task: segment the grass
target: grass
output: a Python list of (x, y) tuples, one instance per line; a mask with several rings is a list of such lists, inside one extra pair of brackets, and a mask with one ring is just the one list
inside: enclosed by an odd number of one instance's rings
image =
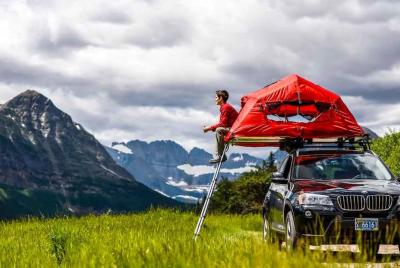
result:
[(212, 215), (207, 218), (201, 236), (195, 243), (192, 239), (193, 230), (197, 221), (197, 215), (191, 213), (166, 210), (155, 210), (146, 213), (126, 215), (115, 215), (89, 216), (78, 218), (32, 219), (0, 223), (0, 267), (161, 267), (314, 267), (321, 266), (321, 262), (329, 264), (334, 262), (349, 263), (355, 261), (348, 255), (336, 255), (310, 252), (289, 254), (273, 245), (266, 244), (261, 238), (261, 219), (259, 215), (236, 216), (226, 215)]

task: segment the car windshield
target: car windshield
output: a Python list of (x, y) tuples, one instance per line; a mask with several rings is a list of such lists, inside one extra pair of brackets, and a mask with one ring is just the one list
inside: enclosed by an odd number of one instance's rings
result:
[(375, 156), (368, 154), (335, 154), (323, 155), (320, 154), (316, 155), (303, 155), (296, 157), (294, 169), (294, 179), (330, 180), (359, 179), (384, 180), (388, 180), (392, 179), (392, 175), (380, 160)]

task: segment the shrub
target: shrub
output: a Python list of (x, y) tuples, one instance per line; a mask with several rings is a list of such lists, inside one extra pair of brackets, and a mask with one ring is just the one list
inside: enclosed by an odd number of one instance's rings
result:
[(237, 180), (231, 181), (225, 178), (224, 178), (218, 183), (216, 192), (215, 192), (211, 201), (210, 208), (211, 212), (229, 213), (238, 214), (257, 213), (261, 211), (263, 201), (271, 180), (271, 175), (275, 168), (270, 166), (266, 166), (264, 167), (259, 167), (254, 171), (243, 173)]
[(382, 159), (385, 162), (395, 175), (398, 175), (400, 172), (400, 132), (396, 132), (392, 130), (389, 130), (384, 137), (375, 140), (372, 144), (372, 148)]

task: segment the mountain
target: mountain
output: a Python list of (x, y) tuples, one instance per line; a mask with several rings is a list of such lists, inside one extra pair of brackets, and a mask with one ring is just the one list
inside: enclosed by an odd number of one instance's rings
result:
[(363, 131), (367, 133), (372, 140), (378, 139), (379, 137), (374, 131), (369, 128), (362, 126), (362, 129), (365, 130)]
[[(204, 150), (196, 147), (187, 152), (182, 146), (173, 141), (168, 140), (160, 141), (156, 141), (148, 143), (140, 140), (133, 140), (126, 143), (122, 142), (114, 142), (111, 147), (105, 147), (111, 156), (115, 161), (129, 172), (139, 181), (151, 188), (157, 191), (180, 201), (192, 203), (196, 202), (205, 194), (214, 172), (214, 167), (207, 162), (213, 157), (212, 155)], [(232, 153), (222, 167), (220, 175), (232, 180), (238, 177), (241, 173), (255, 169), (255, 166), (262, 164), (262, 159), (245, 154)]]
[(155, 192), (135, 180), (131, 174), (120, 166), (116, 164), (99, 142), (79, 124), (74, 122), (70, 116), (57, 108), (51, 100), (35, 91), (27, 90), (9, 101), (0, 107), (0, 218), (9, 218), (27, 215), (51, 215), (72, 212), (77, 214), (90, 213), (96, 213), (110, 210), (118, 212), (143, 210), (153, 205), (174, 205), (178, 203)]

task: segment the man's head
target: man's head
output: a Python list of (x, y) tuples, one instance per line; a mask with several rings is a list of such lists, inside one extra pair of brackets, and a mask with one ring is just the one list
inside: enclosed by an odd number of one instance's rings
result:
[(216, 93), (216, 104), (219, 105), (226, 103), (229, 97), (229, 93), (225, 90), (217, 90)]

